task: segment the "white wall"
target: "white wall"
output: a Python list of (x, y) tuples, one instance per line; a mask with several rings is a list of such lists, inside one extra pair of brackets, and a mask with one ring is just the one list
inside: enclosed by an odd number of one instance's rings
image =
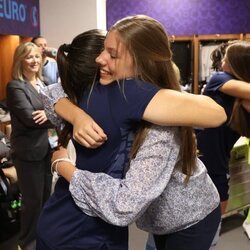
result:
[(106, 0), (39, 0), (40, 12), (40, 21), (41, 35), (46, 38), (49, 46), (58, 48), (57, 47), (64, 43), (70, 43), (75, 36), (87, 30), (97, 28), (106, 29)]

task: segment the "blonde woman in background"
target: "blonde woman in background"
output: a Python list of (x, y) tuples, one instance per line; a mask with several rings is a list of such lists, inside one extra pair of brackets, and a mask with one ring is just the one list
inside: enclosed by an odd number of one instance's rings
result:
[(10, 113), (12, 130), (10, 139), (13, 163), (16, 168), (18, 179), (18, 183), (22, 196), (21, 225), (21, 230), (19, 238), (19, 244), (22, 249), (27, 250), (34, 250), (36, 243), (36, 229), (38, 217), (45, 202), (48, 198), (50, 194), (52, 176), (50, 170), (51, 151), (48, 139), (48, 128), (54, 127), (48, 120), (44, 110), (43, 104), (38, 92), (44, 85), (41, 75), (42, 59), (41, 54), (38, 48), (35, 44), (29, 42), (20, 44), (16, 49), (13, 60), (12, 75), (13, 79), (7, 84), (7, 103)]

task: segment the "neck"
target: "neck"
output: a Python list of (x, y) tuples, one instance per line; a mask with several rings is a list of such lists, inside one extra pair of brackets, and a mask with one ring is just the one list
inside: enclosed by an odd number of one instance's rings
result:
[(24, 75), (25, 79), (29, 81), (30, 82), (36, 82), (37, 80), (36, 74), (32, 73), (24, 73)]

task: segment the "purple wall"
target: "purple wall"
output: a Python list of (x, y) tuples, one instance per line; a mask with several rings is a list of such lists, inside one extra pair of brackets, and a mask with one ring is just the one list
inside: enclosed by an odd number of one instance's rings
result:
[(128, 15), (141, 14), (148, 15), (160, 21), (164, 26), (170, 35), (182, 35), (205, 34), (227, 34), (250, 33), (250, 0), (107, 0), (107, 24), (109, 28), (117, 20)]

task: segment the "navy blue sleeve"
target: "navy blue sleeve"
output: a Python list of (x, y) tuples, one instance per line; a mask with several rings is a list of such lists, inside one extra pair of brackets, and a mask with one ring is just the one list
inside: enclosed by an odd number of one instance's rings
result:
[(139, 121), (141, 120), (145, 110), (147, 106), (153, 97), (159, 90), (160, 89), (158, 86), (138, 80), (126, 80), (124, 84), (124, 92), (126, 100), (127, 111), (129, 114), (129, 118), (135, 121)]
[(216, 72), (211, 78), (206, 86), (205, 90), (205, 94), (209, 92), (214, 92), (216, 91), (228, 81), (232, 79), (234, 79), (233, 76), (227, 73), (223, 72)]

